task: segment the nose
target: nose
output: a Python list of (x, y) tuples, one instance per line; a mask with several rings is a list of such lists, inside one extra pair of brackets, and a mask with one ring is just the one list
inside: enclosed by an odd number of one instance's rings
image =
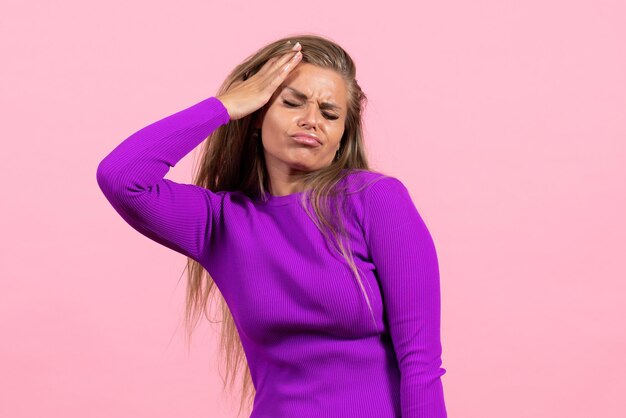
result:
[(299, 124), (301, 126), (305, 125), (311, 127), (315, 127), (318, 123), (318, 119), (319, 115), (315, 106), (305, 106), (305, 107), (300, 117)]

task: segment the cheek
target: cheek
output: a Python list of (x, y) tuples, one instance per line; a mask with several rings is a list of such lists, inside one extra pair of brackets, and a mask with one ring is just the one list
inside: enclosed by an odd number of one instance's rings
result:
[(332, 138), (333, 149), (338, 147), (340, 143), (345, 130), (343, 127), (338, 127), (333, 131)]
[(263, 128), (262, 139), (263, 146), (265, 149), (273, 154), (282, 154), (289, 151), (288, 150), (290, 147), (289, 139), (285, 130), (281, 126), (277, 126), (272, 124), (265, 124)]
[(279, 111), (271, 111), (264, 120), (263, 128), (266, 132), (274, 137), (283, 137), (289, 130), (289, 124), (287, 119), (285, 115), (281, 115)]

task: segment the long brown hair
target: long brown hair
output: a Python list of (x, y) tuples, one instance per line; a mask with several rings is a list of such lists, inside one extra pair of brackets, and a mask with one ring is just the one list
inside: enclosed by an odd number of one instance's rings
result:
[[(351, 267), (368, 304), (375, 325), (375, 318), (352, 254), (348, 239), (344, 243), (345, 229), (338, 208), (329, 206), (333, 204), (343, 206), (341, 198), (346, 190), (337, 185), (345, 176), (360, 170), (370, 171), (366, 157), (363, 139), (362, 116), (368, 99), (355, 79), (356, 71), (355, 64), (346, 51), (333, 41), (317, 35), (305, 34), (281, 38), (261, 48), (233, 69), (214, 96), (226, 93), (234, 82), (247, 79), (256, 73), (270, 58), (284, 54), (298, 41), (302, 47), (302, 61), (321, 67), (337, 71), (346, 82), (348, 94), (347, 113), (344, 132), (336, 158), (329, 166), (302, 176), (305, 192), (300, 203), (328, 241), (330, 234), (336, 240), (332, 242)], [(202, 148), (200, 165), (194, 177), (195, 184), (213, 191), (242, 191), (251, 197), (263, 198), (269, 189), (268, 178), (260, 134), (255, 134), (255, 123), (263, 110), (262, 108), (251, 114), (219, 127), (208, 137)], [(195, 260), (187, 258), (188, 280), (185, 319), (188, 343), (200, 316), (203, 312), (210, 323), (222, 323), (220, 338), (220, 354), (226, 357), (226, 376), (223, 380), (225, 390), (230, 374), (230, 385), (232, 389), (239, 367), (245, 366), (239, 411), (240, 413), (248, 394), (247, 408), (251, 408), (255, 391), (239, 335), (230, 311), (209, 273)], [(210, 296), (217, 302), (223, 320), (212, 321), (207, 315), (207, 303)], [(309, 199), (316, 215), (312, 216), (307, 204)]]

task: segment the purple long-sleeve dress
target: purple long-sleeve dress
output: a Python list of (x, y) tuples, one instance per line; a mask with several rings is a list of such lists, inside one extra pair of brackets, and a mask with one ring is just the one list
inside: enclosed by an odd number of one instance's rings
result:
[(345, 259), (330, 245), (300, 205), (301, 192), (284, 196), (270, 196), (267, 203), (238, 191), (214, 192), (192, 184), (181, 184), (164, 178), (169, 169), (230, 119), (226, 107), (213, 96), (147, 126), (127, 138), (99, 163), (96, 179), (107, 200), (128, 224), (150, 239), (198, 261), (209, 272), (227, 302), (237, 325), (256, 391), (252, 418), (367, 418), (447, 418), (441, 376), (447, 371), (441, 367), (439, 268), (434, 243), (404, 184), (396, 178), (369, 171), (358, 171), (345, 178), (353, 193), (346, 194), (349, 209), (344, 215), (352, 252), (374, 312), (374, 321), (361, 289)]

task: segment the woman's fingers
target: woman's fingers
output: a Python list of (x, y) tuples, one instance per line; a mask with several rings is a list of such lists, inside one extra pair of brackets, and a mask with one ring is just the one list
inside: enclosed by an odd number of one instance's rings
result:
[(302, 55), (300, 51), (289, 51), (284, 54), (269, 59), (261, 70), (257, 73), (259, 77), (258, 81), (265, 87), (262, 88), (268, 88), (273, 92), (277, 87), (286, 77), (289, 73), (297, 64), (300, 60)]
[(287, 74), (290, 70), (294, 68), (296, 64), (300, 61), (301, 55), (302, 55), (300, 51), (291, 51), (280, 58), (271, 67), (270, 76), (273, 78), (279, 75), (281, 76)]
[(219, 98), (227, 109), (232, 121), (233, 120), (239, 119), (255, 111), (265, 105), (293, 68), (300, 62), (302, 55), (300, 51), (301, 46), (296, 43), (296, 48), (287, 50), (280, 54), (267, 60), (260, 70), (245, 80), (238, 80), (232, 83), (227, 92), (219, 96)]
[(282, 55), (274, 57), (268, 60), (263, 68), (267, 67), (267, 72), (272, 74), (280, 70), (286, 66), (296, 55), (300, 51), (296, 51), (290, 50)]
[(277, 67), (281, 67), (287, 63), (296, 53), (296, 52), (301, 50), (301, 46), (299, 42), (290, 49), (286, 51), (282, 54), (271, 58), (265, 63), (271, 69), (275, 71)]

